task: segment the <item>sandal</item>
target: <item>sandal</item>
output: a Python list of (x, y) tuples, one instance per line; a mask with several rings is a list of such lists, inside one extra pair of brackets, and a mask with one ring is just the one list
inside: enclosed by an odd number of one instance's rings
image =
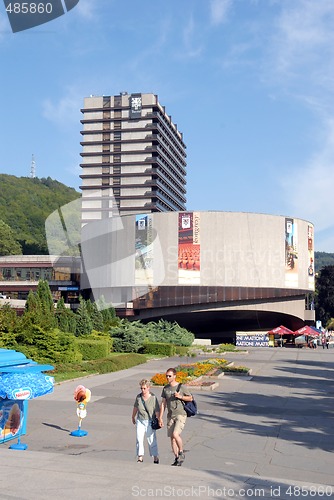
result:
[(143, 457), (141, 456), (139, 456), (137, 460), (137, 462), (138, 462), (142, 463), (143, 461)]

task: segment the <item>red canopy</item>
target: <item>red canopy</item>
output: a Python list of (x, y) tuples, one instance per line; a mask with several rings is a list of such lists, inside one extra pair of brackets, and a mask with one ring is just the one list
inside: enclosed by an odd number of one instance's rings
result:
[(319, 332), (315, 329), (307, 325), (294, 332), (295, 335), (301, 335), (316, 336), (320, 335), (320, 332)]
[(276, 334), (280, 335), (289, 334), (294, 334), (294, 332), (286, 327), (282, 325), (268, 332), (270, 334)]

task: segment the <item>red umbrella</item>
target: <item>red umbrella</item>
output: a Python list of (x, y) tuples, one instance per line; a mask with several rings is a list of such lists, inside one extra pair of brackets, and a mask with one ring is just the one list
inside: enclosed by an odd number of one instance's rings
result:
[(319, 336), (320, 334), (321, 333), (307, 325), (294, 332), (295, 335), (302, 335), (315, 336)]
[(289, 334), (293, 334), (294, 332), (286, 327), (282, 325), (278, 327), (277, 327), (267, 333), (271, 334), (275, 334), (282, 335)]

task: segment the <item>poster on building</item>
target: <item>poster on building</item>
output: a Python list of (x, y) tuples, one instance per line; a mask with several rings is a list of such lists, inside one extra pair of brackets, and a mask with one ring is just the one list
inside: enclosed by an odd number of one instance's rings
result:
[(314, 228), (312, 225), (308, 225), (308, 286), (310, 290), (314, 290), (314, 286), (315, 280), (314, 276), (315, 272), (314, 267)]
[(153, 280), (153, 245), (152, 247), (153, 240), (152, 217), (146, 214), (139, 215), (136, 215), (135, 222), (136, 225), (135, 230), (135, 285), (143, 286), (151, 284)]
[(298, 238), (297, 225), (293, 218), (285, 218), (285, 285), (289, 287), (298, 287)]
[(178, 229), (178, 284), (200, 285), (200, 214), (197, 212), (179, 212)]

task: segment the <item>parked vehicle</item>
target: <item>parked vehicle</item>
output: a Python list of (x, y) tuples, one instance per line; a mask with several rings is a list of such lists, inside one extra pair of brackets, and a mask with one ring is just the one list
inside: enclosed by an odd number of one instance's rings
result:
[(295, 338), (295, 346), (299, 348), (306, 347), (307, 347), (310, 341), (311, 340), (309, 336), (301, 335)]

